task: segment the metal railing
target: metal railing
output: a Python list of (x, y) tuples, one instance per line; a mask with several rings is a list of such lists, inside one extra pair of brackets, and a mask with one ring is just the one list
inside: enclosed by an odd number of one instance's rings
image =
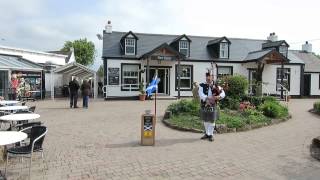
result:
[(136, 91), (139, 90), (139, 84), (121, 84), (119, 85), (104, 85), (102, 89), (104, 98), (107, 98), (108, 94), (108, 88), (113, 87), (119, 87), (126, 90), (130, 92), (132, 91)]
[[(286, 103), (286, 106), (288, 106), (288, 104), (290, 92), (284, 85), (280, 84), (278, 84), (280, 87), (280, 89), (277, 89), (276, 92), (276, 96), (280, 98), (278, 99), (282, 99), (281, 96), (281, 88), (283, 88), (284, 94), (283, 93), (284, 97), (285, 98), (283, 98)], [(270, 96), (271, 93), (270, 92), (268, 88), (267, 89), (267, 85), (273, 85), (277, 86), (278, 85), (266, 82), (262, 82), (262, 88), (266, 90), (265, 91), (266, 93), (262, 93), (262, 97), (265, 94), (268, 96)], [(251, 93), (250, 90), (251, 90), (255, 87), (259, 85), (257, 84), (249, 84), (249, 93), (251, 95), (253, 95), (252, 91)], [(280, 94), (277, 93), (280, 92)]]

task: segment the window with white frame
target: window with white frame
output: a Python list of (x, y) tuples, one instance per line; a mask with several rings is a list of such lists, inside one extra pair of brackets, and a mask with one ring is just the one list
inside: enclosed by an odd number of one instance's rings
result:
[(229, 47), (228, 43), (223, 43), (225, 42), (221, 43), (220, 44), (220, 50), (219, 57), (222, 58), (228, 58), (229, 52)]
[(138, 90), (139, 82), (139, 65), (135, 64), (123, 64), (122, 67), (122, 89), (127, 90)]
[(188, 56), (189, 48), (189, 42), (185, 40), (181, 40), (180, 42), (179, 40), (179, 52), (187, 56)]
[(135, 39), (133, 38), (126, 38), (125, 41), (125, 55), (135, 55)]
[(223, 67), (221, 66), (219, 67), (218, 65), (217, 74), (217, 79), (220, 79), (225, 76), (233, 75), (233, 74), (232, 70), (233, 72), (232, 66), (228, 67), (230, 66), (226, 67), (228, 66)]
[[(282, 84), (286, 89), (290, 90), (290, 68), (283, 68), (283, 84)], [(277, 90), (281, 90), (281, 88), (280, 83), (281, 85), (282, 68), (277, 68), (276, 81), (276, 88)]]
[[(180, 68), (181, 66), (180, 83), (180, 89), (185, 90), (191, 90), (192, 88), (192, 77), (193, 79), (192, 70), (192, 66), (190, 65), (181, 65)], [(176, 75), (176, 90), (178, 87), (178, 73)], [(178, 66), (176, 66), (176, 67), (177, 73), (178, 71)]]
[(279, 54), (280, 52), (283, 56), (287, 57), (287, 53), (288, 49), (285, 45), (281, 45), (279, 48)]

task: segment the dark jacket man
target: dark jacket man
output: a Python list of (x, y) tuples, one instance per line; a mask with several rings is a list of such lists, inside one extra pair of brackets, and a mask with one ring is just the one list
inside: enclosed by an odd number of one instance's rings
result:
[(79, 86), (80, 88), (78, 81), (75, 79), (73, 79), (73, 80), (69, 82), (70, 96), (70, 108), (75, 107), (73, 108), (78, 108), (77, 104), (78, 94)]

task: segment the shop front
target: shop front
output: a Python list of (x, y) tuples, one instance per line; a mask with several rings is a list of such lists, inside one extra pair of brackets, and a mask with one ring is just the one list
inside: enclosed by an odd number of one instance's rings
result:
[(0, 55), (0, 95), (6, 99), (37, 99), (44, 98), (45, 85), (42, 66), (38, 64), (25, 59), (20, 56), (8, 55)]

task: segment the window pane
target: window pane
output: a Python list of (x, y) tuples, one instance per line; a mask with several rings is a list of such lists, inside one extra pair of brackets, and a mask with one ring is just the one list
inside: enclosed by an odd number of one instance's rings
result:
[(191, 80), (189, 79), (181, 79), (180, 87), (183, 88), (190, 88), (191, 86)]
[(180, 53), (181, 53), (187, 56), (188, 54), (188, 49), (180, 49)]
[(122, 69), (123, 74), (122, 79), (123, 84), (122, 88), (125, 89), (130, 89), (130, 85), (132, 90), (136, 90), (138, 86), (137, 85), (139, 82), (139, 65), (124, 65), (123, 64)]
[(228, 44), (226, 43), (220, 43), (220, 58), (228, 58)]
[(232, 75), (232, 68), (230, 67), (218, 67), (218, 75)]
[[(283, 76), (284, 74), (283, 79), (283, 86), (287, 88), (289, 91), (290, 89), (290, 69), (288, 68), (284, 68), (283, 71), (284, 72)], [(277, 68), (277, 73), (276, 78), (277, 76), (276, 83), (276, 89), (279, 90), (281, 89), (281, 85), (280, 87), (281, 81), (281, 76), (282, 68)]]
[(131, 54), (135, 53), (134, 52), (134, 47), (128, 46), (126, 46), (126, 53)]

